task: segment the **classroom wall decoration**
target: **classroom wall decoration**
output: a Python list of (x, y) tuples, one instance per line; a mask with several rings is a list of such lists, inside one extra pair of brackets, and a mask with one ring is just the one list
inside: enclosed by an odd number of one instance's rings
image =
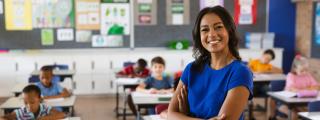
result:
[(36, 28), (49, 28), (68, 27), (74, 27), (74, 0), (32, 0), (32, 11), (33, 27)]
[(70, 28), (65, 28), (67, 29), (57, 29), (57, 40), (60, 41), (73, 41), (74, 37), (74, 30)]
[(189, 24), (190, 22), (190, 5), (189, 0), (166, 0), (167, 4), (166, 15), (167, 15), (166, 20), (167, 21), (167, 25), (178, 25)]
[(41, 42), (43, 46), (47, 46), (54, 45), (54, 33), (53, 29), (42, 29), (41, 32)]
[(100, 0), (77, 0), (75, 1), (76, 9), (76, 29), (81, 30), (99, 30), (100, 28)]
[(206, 7), (211, 7), (219, 5), (220, 6), (224, 6), (224, 0), (201, 0), (199, 1), (200, 3), (200, 10)]
[(236, 24), (245, 25), (255, 24), (256, 22), (257, 4), (257, 0), (235, 0), (235, 20)]
[(88, 30), (77, 30), (76, 33), (76, 42), (91, 42), (91, 40), (92, 32)]
[(107, 35), (108, 32), (110, 28), (114, 25), (118, 25), (123, 27), (124, 29), (124, 33), (125, 35), (129, 35), (130, 33), (130, 7), (129, 3), (102, 3), (101, 6), (101, 14), (100, 12), (101, 18), (101, 26), (100, 31), (102, 35)]
[(5, 22), (6, 30), (32, 30), (32, 26), (31, 11), (31, 0), (6, 0), (4, 1), (5, 5)]
[(157, 23), (157, 0), (134, 0), (134, 6), (136, 6), (134, 10), (134, 21), (135, 25), (156, 25)]

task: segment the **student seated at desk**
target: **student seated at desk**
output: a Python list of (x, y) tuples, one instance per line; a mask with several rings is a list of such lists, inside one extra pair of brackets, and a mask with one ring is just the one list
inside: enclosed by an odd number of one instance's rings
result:
[(143, 78), (148, 77), (150, 72), (149, 69), (145, 68), (147, 67), (147, 63), (146, 60), (142, 59), (138, 59), (138, 61), (133, 65), (128, 66), (126, 67), (121, 71), (117, 73), (117, 77), (128, 77), (130, 78), (139, 77)]
[[(282, 73), (282, 71), (281, 69), (276, 67), (269, 63), (276, 58), (274, 51), (271, 49), (269, 49), (264, 51), (260, 59), (250, 60), (248, 64), (248, 66), (254, 74), (267, 74)], [(266, 96), (266, 92), (267, 92), (269, 88), (268, 85), (255, 84), (253, 90), (254, 97), (255, 96)]]
[[(293, 60), (291, 71), (287, 76), (285, 88), (286, 91), (298, 92), (304, 90), (319, 90), (319, 83), (317, 83), (313, 76), (309, 73), (308, 69), (309, 65), (307, 59), (307, 58), (300, 56), (302, 55), (298, 55), (294, 58), (294, 62)], [(267, 108), (269, 108), (268, 115), (269, 119), (275, 119), (275, 115), (276, 105), (275, 101), (273, 99), (269, 99), (268, 101), (270, 106)], [(299, 118), (298, 117), (297, 113), (303, 111), (307, 111), (307, 108), (305, 107), (297, 107), (293, 109), (293, 113), (291, 117), (295, 120)], [(279, 107), (279, 111), (284, 113), (288, 114), (288, 106), (282, 105)]]
[[(67, 89), (62, 87), (59, 83), (55, 82), (52, 82), (53, 74), (53, 70), (51, 66), (43, 66), (41, 69), (39, 77), (40, 77), (40, 82), (36, 83), (36, 84), (41, 90), (41, 95), (42, 95), (44, 99), (48, 99), (61, 98), (69, 97), (71, 94)], [(59, 108), (57, 109), (60, 111), (63, 109)]]
[(258, 73), (282, 73), (282, 70), (280, 68), (276, 67), (269, 63), (276, 58), (274, 51), (271, 49), (267, 49), (269, 50), (265, 50), (260, 59), (250, 60), (248, 64), (249, 68), (253, 71), (251, 72)]
[(13, 111), (13, 112), (0, 118), (0, 120), (44, 120), (48, 120), (61, 119), (65, 117), (65, 114), (56, 110), (51, 108), (51, 107), (41, 103), (42, 99), (41, 98), (41, 92), (39, 88), (35, 85), (27, 85), (23, 90), (23, 99), (25, 104), (26, 105), (22, 107)]
[[(165, 66), (165, 62), (163, 58), (159, 57), (154, 57), (151, 61), (151, 69), (152, 73), (150, 77), (149, 77), (142, 83), (136, 88), (136, 91), (141, 92), (153, 94), (164, 94), (173, 92), (173, 88), (172, 90), (173, 85), (173, 81), (171, 77), (167, 75), (164, 74)], [(134, 104), (133, 103), (131, 95), (129, 95), (128, 102), (128, 104), (134, 115), (137, 115)], [(152, 108), (148, 109), (149, 114), (155, 114), (154, 109), (155, 108)]]

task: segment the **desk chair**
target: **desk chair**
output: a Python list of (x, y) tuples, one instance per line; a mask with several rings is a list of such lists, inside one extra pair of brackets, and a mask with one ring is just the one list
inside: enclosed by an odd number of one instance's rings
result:
[(320, 112), (320, 101), (312, 101), (314, 102), (310, 102), (308, 105), (308, 111), (311, 112)]
[(57, 64), (53, 65), (54, 69), (64, 70), (68, 70), (69, 68), (69, 66), (64, 64)]

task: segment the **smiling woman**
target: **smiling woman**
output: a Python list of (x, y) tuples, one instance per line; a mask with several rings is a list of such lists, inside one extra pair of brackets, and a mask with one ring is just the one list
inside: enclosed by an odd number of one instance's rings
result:
[(244, 118), (242, 113), (247, 104), (248, 100), (252, 99), (252, 89), (253, 85), (251, 72), (241, 61), (238, 50), (239, 36), (238, 38), (235, 24), (232, 18), (225, 8), (218, 6), (214, 7), (206, 8), (199, 12), (193, 31), (193, 39), (194, 43), (193, 54), (195, 61), (188, 64), (183, 73), (181, 79), (169, 106), (169, 113), (168, 117), (170, 120), (177, 119), (209, 119), (214, 120), (225, 119), (232, 120), (239, 119), (243, 120)]

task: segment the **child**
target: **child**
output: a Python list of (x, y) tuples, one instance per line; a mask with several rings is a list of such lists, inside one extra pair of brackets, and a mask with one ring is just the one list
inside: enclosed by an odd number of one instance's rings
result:
[[(258, 74), (262, 73), (266, 74), (281, 73), (282, 73), (282, 71), (281, 69), (274, 66), (270, 64), (271, 61), (275, 59), (275, 54), (273, 50), (272, 49), (268, 49), (264, 51), (260, 59), (253, 60), (249, 61), (248, 66), (251, 70), (253, 73)], [(254, 97), (255, 96), (267, 96), (266, 93), (269, 90), (268, 85), (255, 84), (253, 90)]]
[(137, 77), (145, 78), (145, 77), (149, 76), (149, 70), (145, 67), (147, 66), (147, 62), (143, 59), (138, 59), (138, 61), (133, 65), (128, 66), (126, 67), (121, 71), (117, 73), (117, 76), (120, 77), (128, 77), (132, 78)]
[[(43, 66), (41, 69), (39, 77), (40, 77), (40, 82), (36, 83), (36, 85), (40, 88), (43, 99), (50, 99), (59, 98), (63, 98), (71, 96), (71, 94), (67, 89), (62, 87), (59, 83), (60, 82), (54, 82), (52, 81), (53, 75), (53, 70), (52, 66)], [(60, 107), (55, 107), (58, 111), (62, 111), (62, 108)]]
[(41, 69), (39, 77), (40, 77), (40, 82), (36, 83), (36, 84), (41, 90), (41, 95), (42, 95), (44, 99), (61, 98), (69, 97), (71, 95), (69, 91), (65, 88), (63, 88), (60, 84), (56, 82), (52, 82), (53, 74), (53, 70), (51, 66), (43, 66)]
[(164, 73), (165, 65), (165, 61), (160, 57), (156, 57), (152, 59), (151, 64), (152, 75), (146, 79), (144, 83), (139, 84), (139, 85), (136, 89), (136, 91), (141, 92), (149, 93), (153, 94), (162, 93), (169, 93), (173, 92), (173, 88), (172, 90), (173, 85), (172, 80), (169, 76), (165, 76)]
[(65, 114), (56, 110), (51, 108), (51, 107), (41, 103), (41, 92), (39, 88), (35, 85), (27, 85), (23, 90), (23, 98), (25, 105), (25, 106), (15, 110), (11, 113), (2, 117), (2, 119), (9, 120), (33, 120), (37, 119), (41, 120), (46, 119), (50, 120), (57, 119), (61, 119), (65, 117)]
[[(309, 72), (308, 69), (309, 65), (307, 60), (306, 58), (301, 56), (302, 55), (297, 55), (294, 59), (292, 66), (291, 71), (287, 76), (285, 88), (286, 91), (298, 92), (304, 90), (317, 90), (319, 89), (319, 85), (313, 77)], [(275, 117), (274, 113), (276, 108), (275, 101), (271, 99), (269, 99), (270, 110), (269, 111), (269, 115), (268, 115), (270, 119), (274, 119)], [(293, 113), (291, 117), (294, 119), (298, 119), (297, 112), (302, 111), (306, 111), (306, 108), (302, 107), (297, 107), (293, 109)], [(288, 113), (288, 107), (282, 104), (278, 110), (284, 113)]]
[[(173, 81), (171, 78), (171, 77), (164, 75), (165, 65), (165, 61), (160, 57), (154, 57), (151, 61), (151, 69), (152, 73), (150, 77), (149, 77), (142, 83), (136, 88), (136, 91), (153, 94), (162, 94), (169, 93), (173, 92), (172, 86), (173, 88)], [(134, 104), (133, 103), (131, 95), (129, 95), (128, 98), (128, 104), (134, 115), (137, 115)], [(149, 114), (153, 114), (155, 113), (154, 108), (151, 108), (148, 110)]]
[(266, 49), (260, 59), (252, 60), (250, 60), (248, 64), (249, 68), (253, 71), (251, 72), (258, 73), (282, 73), (282, 70), (281, 69), (274, 66), (270, 64), (271, 61), (275, 59), (275, 54), (273, 50), (272, 49), (268, 49), (267, 51)]

